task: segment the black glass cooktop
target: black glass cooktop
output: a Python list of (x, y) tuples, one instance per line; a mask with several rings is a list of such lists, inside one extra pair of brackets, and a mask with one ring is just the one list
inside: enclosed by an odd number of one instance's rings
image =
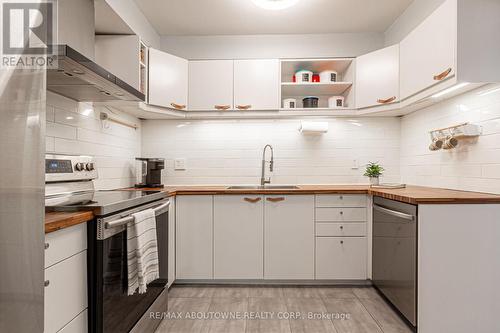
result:
[(60, 211), (65, 211), (92, 210), (97, 215), (106, 215), (126, 209), (162, 199), (166, 195), (161, 191), (121, 190), (103, 190), (99, 191), (72, 194), (57, 198), (51, 199), (51, 203), (47, 204), (46, 208), (49, 210)]

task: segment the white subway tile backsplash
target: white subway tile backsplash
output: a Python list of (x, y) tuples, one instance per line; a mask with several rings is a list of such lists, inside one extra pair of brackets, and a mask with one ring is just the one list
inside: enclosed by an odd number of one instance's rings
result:
[[(260, 180), (262, 150), (265, 144), (272, 144), (274, 148), (275, 166), (271, 181), (278, 184), (367, 183), (367, 179), (363, 176), (365, 164), (372, 160), (382, 162), (387, 170), (383, 181), (397, 182), (400, 178), (400, 162), (399, 158), (400, 142), (400, 118), (368, 118), (350, 119), (338, 118), (323, 120), (329, 122), (329, 132), (320, 136), (305, 136), (299, 133), (300, 120), (229, 120), (191, 121), (149, 120), (143, 122), (142, 152), (144, 156), (161, 157), (166, 158), (166, 168), (163, 179), (166, 184), (257, 184)], [(176, 158), (185, 158), (187, 169), (182, 171), (174, 170), (172, 161)], [(357, 160), (359, 169), (352, 169), (353, 160)]]
[[(401, 173), (402, 181), (412, 184), (466, 190), (500, 193), (500, 128), (500, 91), (482, 97), (480, 93), (493, 87), (490, 85), (450, 99), (403, 117), (401, 124)], [(449, 151), (443, 150), (433, 152), (428, 149), (430, 142), (429, 130), (454, 125), (464, 122), (470, 122), (483, 127), (483, 135), (474, 139), (461, 140), (458, 148)]]
[(104, 124), (99, 119), (99, 112), (112, 112), (115, 117), (140, 125), (140, 120), (132, 116), (100, 107), (96, 107), (88, 103), (78, 103), (59, 95), (48, 92), (47, 97), (47, 114), (46, 151), (51, 153), (68, 154), (81, 154), (95, 156), (98, 169), (99, 179), (95, 182), (97, 189), (112, 189), (128, 187), (135, 183), (135, 157), (141, 156), (141, 128), (135, 130), (131, 128), (117, 124), (108, 122)]

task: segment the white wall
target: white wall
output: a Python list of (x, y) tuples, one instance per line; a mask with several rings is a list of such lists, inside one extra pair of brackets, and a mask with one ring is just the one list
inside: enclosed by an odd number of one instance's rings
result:
[[(46, 153), (81, 154), (95, 156), (99, 175), (99, 179), (95, 182), (98, 189), (111, 189), (127, 187), (135, 184), (135, 157), (140, 156), (141, 143), (141, 128), (135, 130), (125, 126), (110, 122), (103, 122), (99, 120), (99, 110), (110, 111), (99, 107), (93, 108), (91, 104), (79, 103), (56, 94), (47, 92), (46, 141)], [(132, 123), (141, 124), (137, 118), (116, 112), (115, 116)]]
[(113, 9), (130, 27), (147, 45), (155, 48), (159, 48), (161, 43), (160, 40), (160, 36), (153, 27), (136, 4), (134, 0), (105, 0)]
[[(142, 152), (144, 157), (166, 157), (166, 169), (163, 174), (165, 184), (171, 185), (204, 184), (256, 184), (260, 182), (262, 150), (265, 144), (273, 144), (275, 152), (275, 169), (271, 182), (281, 184), (330, 184), (367, 183), (367, 179), (362, 176), (365, 163), (372, 161), (380, 161), (388, 171), (382, 181), (395, 182), (400, 180), (399, 165), (400, 120), (396, 118), (369, 118), (351, 119), (339, 118), (328, 120), (330, 128), (327, 134), (316, 137), (304, 136), (298, 132), (300, 120), (261, 120), (189, 121), (150, 120), (143, 122)], [(186, 158), (187, 169), (183, 171), (174, 171), (173, 166), (174, 158)], [(356, 171), (351, 168), (356, 158), (360, 167)]]
[[(407, 183), (428, 186), (496, 193), (500, 193), (500, 91), (484, 96), (478, 95), (491, 87), (476, 90), (443, 102), (403, 117), (401, 129), (401, 167), (402, 181)], [(453, 150), (432, 152), (427, 148), (430, 143), (429, 130), (455, 125), (464, 122), (469, 122), (483, 126), (484, 133), (476, 140), (469, 139), (461, 142), (459, 148)]]
[(414, 0), (410, 6), (403, 13), (387, 30), (385, 33), (385, 45), (387, 46), (399, 43), (405, 37), (414, 29), (428, 16), (446, 0)]
[(336, 57), (354, 57), (384, 47), (384, 33), (338, 33), (336, 34), (283, 35), (206, 36), (161, 36), (161, 50), (188, 59), (230, 59), (253, 58), (269, 58)]

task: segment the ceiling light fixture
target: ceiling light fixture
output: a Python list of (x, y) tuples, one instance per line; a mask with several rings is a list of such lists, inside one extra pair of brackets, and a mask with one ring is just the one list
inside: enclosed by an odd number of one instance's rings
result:
[(281, 10), (289, 8), (297, 4), (300, 0), (251, 0), (255, 3), (254, 4), (261, 8), (268, 10)]

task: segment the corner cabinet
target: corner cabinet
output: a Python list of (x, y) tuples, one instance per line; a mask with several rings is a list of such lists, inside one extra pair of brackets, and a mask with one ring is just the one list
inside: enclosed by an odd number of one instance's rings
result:
[(182, 110), (187, 109), (188, 97), (188, 60), (151, 48), (149, 50), (149, 104), (157, 106)]
[(457, 0), (449, 0), (442, 5), (414, 30), (400, 43), (401, 61), (401, 97), (404, 99), (420, 92), (431, 86), (454, 76), (456, 72), (456, 61), (455, 57), (456, 53), (457, 27)]
[(207, 195), (194, 195), (190, 196), (178, 196), (176, 199), (176, 279), (213, 279), (213, 196)]
[(269, 279), (290, 280), (297, 279), (314, 280), (314, 195), (277, 195), (275, 196), (265, 196), (264, 223), (264, 278)]
[(188, 103), (190, 111), (209, 111), (211, 110), (224, 111), (233, 109), (233, 60), (209, 60), (205, 61), (189, 61), (189, 101)]
[(276, 110), (280, 108), (279, 93), (279, 89), (280, 81), (279, 77), (280, 69), (280, 63), (278, 59), (263, 59), (259, 60), (234, 60), (234, 106), (236, 110)]
[(356, 68), (356, 108), (364, 108), (393, 103), (399, 101), (399, 45), (398, 44), (357, 57)]
[(263, 217), (264, 205), (262, 196), (248, 195), (222, 195), (214, 197), (214, 279), (263, 279)]

